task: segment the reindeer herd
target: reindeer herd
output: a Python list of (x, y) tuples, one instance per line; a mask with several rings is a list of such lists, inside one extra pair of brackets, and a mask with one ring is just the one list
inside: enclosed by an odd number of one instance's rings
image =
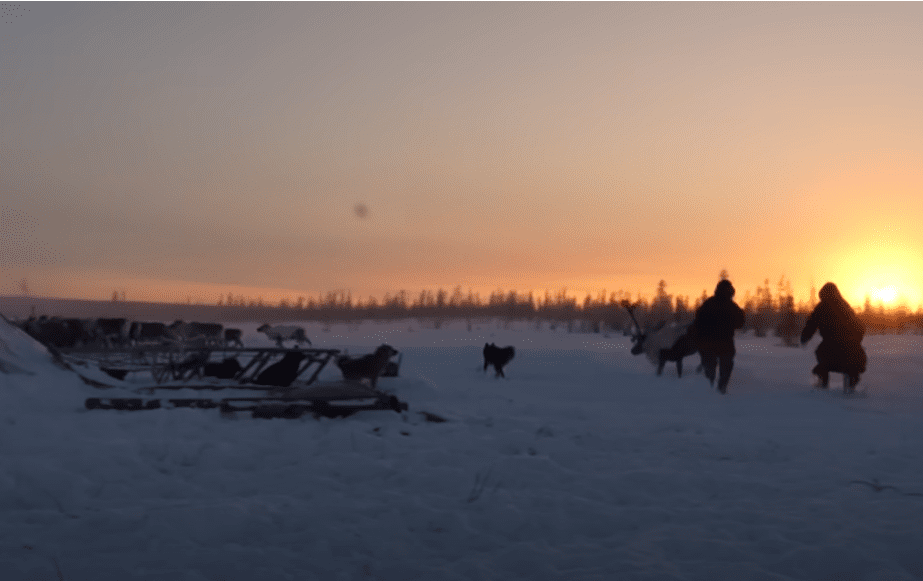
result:
[[(45, 345), (60, 349), (85, 348), (115, 349), (143, 345), (155, 345), (196, 344), (206, 347), (244, 347), (242, 330), (235, 328), (226, 328), (219, 323), (185, 322), (179, 319), (172, 323), (131, 321), (126, 318), (71, 318), (35, 316), (14, 323), (32, 337)], [(291, 340), (300, 345), (305, 342), (311, 344), (303, 328), (295, 326), (277, 326), (263, 325), (257, 330), (272, 340), (280, 347), (284, 346), (284, 341)]]

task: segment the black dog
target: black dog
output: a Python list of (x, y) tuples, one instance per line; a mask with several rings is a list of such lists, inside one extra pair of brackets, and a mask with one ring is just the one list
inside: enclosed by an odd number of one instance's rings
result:
[(485, 344), (483, 351), (484, 359), (484, 371), (486, 371), (489, 365), (493, 365), (495, 369), (497, 377), (505, 377), (503, 371), (503, 367), (511, 361), (515, 355), (515, 350), (513, 346), (509, 346), (501, 348), (497, 347), (494, 343)]
[(283, 356), (282, 360), (270, 366), (261, 372), (254, 382), (260, 385), (268, 385), (282, 387), (287, 387), (291, 385), (297, 377), (299, 364), (308, 356), (300, 352), (288, 352)]
[(387, 344), (383, 344), (372, 354), (356, 358), (350, 358), (346, 356), (342, 356), (337, 359), (336, 363), (343, 373), (344, 379), (351, 380), (360, 380), (364, 378), (369, 379), (372, 389), (376, 389), (377, 381), (378, 377), (382, 374), (389, 362), (390, 358), (399, 352)]

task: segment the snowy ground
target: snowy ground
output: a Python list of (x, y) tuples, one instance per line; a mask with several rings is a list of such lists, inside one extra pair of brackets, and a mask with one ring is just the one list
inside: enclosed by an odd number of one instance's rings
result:
[[(814, 341), (807, 349), (782, 348), (774, 338), (737, 337), (738, 357), (728, 396), (719, 396), (700, 374), (677, 378), (673, 364), (658, 378), (645, 358), (630, 356), (626, 337), (576, 334), (483, 322), (469, 331), (464, 322), (433, 329), (415, 322), (307, 327), (315, 346), (344, 348), (361, 354), (386, 341), (405, 353), (400, 378), (383, 378), (379, 384), (410, 404), (410, 412), (372, 411), (344, 419), (260, 420), (222, 417), (216, 410), (86, 411), (83, 398), (104, 395), (49, 362), (42, 349), (0, 320), (0, 360), (34, 374), (0, 374), (0, 579), (13, 581), (246, 580), (515, 580), (776, 580), (885, 581), (923, 579), (923, 336), (873, 336), (865, 339), (870, 368), (859, 387), (868, 397), (842, 398), (837, 375), (830, 393), (811, 390)], [(518, 348), (505, 380), (481, 372), (481, 348), (486, 340)], [(270, 345), (251, 325), (243, 325), (247, 345)], [(421, 409), (447, 417), (447, 423), (425, 422)], [(338, 378), (332, 365), (321, 378)]]

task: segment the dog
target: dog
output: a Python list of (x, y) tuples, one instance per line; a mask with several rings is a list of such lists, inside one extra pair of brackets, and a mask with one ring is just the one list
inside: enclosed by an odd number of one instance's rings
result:
[(351, 358), (345, 355), (338, 358), (335, 362), (342, 372), (345, 380), (357, 380), (368, 379), (372, 389), (376, 389), (378, 377), (382, 374), (388, 364), (391, 357), (399, 352), (389, 345), (383, 344), (372, 354), (355, 358)]
[(288, 387), (297, 379), (299, 365), (308, 356), (303, 353), (295, 351), (286, 353), (283, 357), (282, 360), (268, 367), (260, 373), (253, 383), (260, 385), (266, 385), (280, 387)]
[(505, 377), (503, 367), (509, 363), (515, 356), (515, 350), (513, 346), (509, 346), (501, 348), (497, 347), (494, 343), (485, 344), (483, 351), (484, 359), (484, 371), (485, 373), (489, 365), (493, 365), (495, 369), (496, 373), (495, 377)]

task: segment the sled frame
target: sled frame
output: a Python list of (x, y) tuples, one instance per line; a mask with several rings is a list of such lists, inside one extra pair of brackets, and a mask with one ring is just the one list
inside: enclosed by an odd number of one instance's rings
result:
[(297, 369), (296, 380), (306, 385), (313, 383), (323, 369), (341, 351), (337, 349), (303, 348), (234, 348), (203, 346), (194, 347), (167, 345), (154, 345), (105, 350), (83, 348), (58, 350), (68, 363), (78, 366), (93, 362), (102, 369), (123, 370), (129, 372), (150, 372), (156, 387), (172, 381), (187, 382), (194, 379), (203, 378), (205, 365), (227, 357), (249, 356), (250, 360), (229, 380), (224, 380), (223, 387), (236, 387), (240, 385), (253, 383), (262, 371), (270, 365), (280, 360), (288, 353), (297, 352), (306, 356)]

